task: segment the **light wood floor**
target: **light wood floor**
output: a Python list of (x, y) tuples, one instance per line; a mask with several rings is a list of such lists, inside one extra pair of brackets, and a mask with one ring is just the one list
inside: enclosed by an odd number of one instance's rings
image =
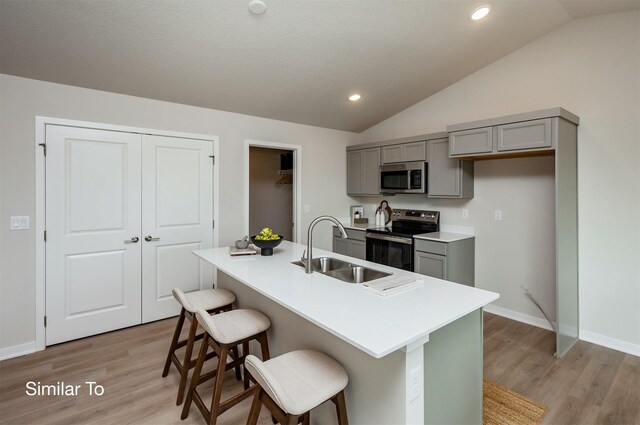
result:
[[(180, 421), (180, 407), (175, 406), (177, 374), (173, 368), (167, 378), (161, 378), (161, 371), (176, 318), (153, 323), (54, 346), (37, 353), (0, 362), (0, 424), (205, 424), (195, 405), (186, 421)], [(580, 341), (563, 360), (553, 358), (554, 336), (551, 332), (485, 313), (485, 377), (549, 406), (550, 410), (543, 424), (640, 424), (640, 358)], [(106, 388), (102, 397), (88, 396), (86, 384), (79, 397), (49, 396), (26, 396), (25, 384), (29, 381), (51, 384), (62, 382), (75, 385), (94, 380)], [(245, 424), (251, 400), (246, 400), (219, 417), (219, 424)], [(226, 376), (226, 391), (234, 391), (239, 385), (230, 371)], [(259, 424), (272, 424), (268, 412), (263, 408)], [(204, 391), (207, 401), (211, 394)]]
[(593, 424), (640, 425), (640, 357), (634, 356), (585, 342), (579, 341), (562, 360), (554, 357), (555, 335), (551, 332), (498, 316), (485, 313), (484, 328), (484, 377), (548, 406), (549, 410), (542, 424)]

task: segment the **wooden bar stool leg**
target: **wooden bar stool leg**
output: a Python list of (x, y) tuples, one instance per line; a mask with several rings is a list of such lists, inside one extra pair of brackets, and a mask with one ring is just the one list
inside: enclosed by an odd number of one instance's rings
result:
[(219, 361), (215, 379), (214, 389), (210, 411), (210, 418), (209, 425), (214, 425), (216, 424), (224, 379), (224, 375), (226, 368), (226, 362), (229, 350), (229, 346), (225, 344), (220, 345)]
[(310, 425), (310, 412), (307, 412), (303, 415), (303, 419), (302, 424), (305, 425)]
[(174, 332), (167, 357), (165, 363), (162, 375), (162, 377), (167, 377), (170, 367), (173, 353), (175, 352), (176, 346), (184, 323), (185, 317), (185, 311), (182, 307), (179, 315), (178, 322), (174, 331)]
[(342, 391), (332, 398), (332, 400), (336, 406), (336, 411), (338, 419), (338, 425), (348, 425), (348, 421), (344, 391)]
[(247, 425), (256, 425), (258, 421), (261, 408), (262, 404), (260, 400), (261, 394), (263, 391), (261, 387), (260, 390), (256, 391), (251, 407), (247, 421)]
[(182, 404), (185, 390), (187, 382), (187, 378), (192, 360), (191, 360), (194, 342), (198, 325), (197, 319), (194, 314), (191, 321), (183, 363), (183, 364), (176, 403), (176, 405)]
[[(244, 361), (243, 363), (243, 374), (244, 388), (245, 390), (249, 388), (250, 384), (249, 374), (245, 367), (244, 366)], [(243, 358), (247, 358), (246, 357), (249, 353), (249, 342), (244, 342), (242, 345), (242, 354)]]
[(202, 369), (206, 356), (209, 344), (209, 335), (205, 333), (199, 353), (187, 395), (183, 408), (181, 416), (181, 419), (185, 419), (188, 415), (193, 398), (193, 394), (199, 382)]
[[(235, 365), (235, 374), (236, 380), (241, 381), (242, 379), (240, 364)], [(232, 355), (234, 360), (238, 359), (239, 357), (239, 352), (237, 346), (235, 346), (231, 348)]]
[(262, 332), (257, 338), (259, 342), (261, 347), (262, 361), (266, 361), (270, 359), (269, 348), (268, 343), (267, 336), (266, 332)]
[(297, 415), (287, 414), (283, 425), (297, 425), (298, 421), (298, 417), (296, 416)]

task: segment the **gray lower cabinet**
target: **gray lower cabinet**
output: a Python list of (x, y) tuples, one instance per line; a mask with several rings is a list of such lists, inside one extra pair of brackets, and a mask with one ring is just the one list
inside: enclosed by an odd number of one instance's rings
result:
[(373, 148), (347, 151), (347, 195), (379, 195), (379, 176), (380, 154), (380, 147)]
[(346, 240), (342, 238), (339, 230), (334, 225), (333, 230), (333, 252), (364, 260), (366, 259), (366, 243), (365, 230), (346, 229), (348, 237)]
[(465, 161), (454, 158), (449, 158), (449, 139), (445, 138), (441, 139), (431, 140), (427, 141), (429, 162), (428, 165), (428, 198), (462, 198), (469, 199), (474, 197), (474, 163), (471, 161)]
[(475, 286), (475, 237), (463, 239), (449, 242), (415, 239), (414, 264), (414, 271), (421, 274), (471, 286)]

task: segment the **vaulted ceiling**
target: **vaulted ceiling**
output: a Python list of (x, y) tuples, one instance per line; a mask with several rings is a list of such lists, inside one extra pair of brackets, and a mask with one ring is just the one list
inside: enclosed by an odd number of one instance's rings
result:
[[(573, 19), (598, 14), (638, 9), (640, 0), (266, 0), (267, 10), (263, 15), (250, 14), (247, 0), (49, 0), (0, 0), (0, 72), (35, 79), (349, 131), (362, 131), (431, 95)], [(493, 11), (482, 21), (472, 21), (468, 15), (483, 2), (491, 5)], [(363, 98), (355, 104), (347, 100), (348, 94), (359, 91)]]

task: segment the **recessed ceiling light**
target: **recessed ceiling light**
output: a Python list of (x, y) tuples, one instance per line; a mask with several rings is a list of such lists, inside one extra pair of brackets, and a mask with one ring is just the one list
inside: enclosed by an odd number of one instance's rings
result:
[(471, 17), (472, 20), (478, 20), (482, 19), (488, 15), (491, 9), (492, 8), (488, 5), (484, 5), (477, 8), (472, 12)]
[(248, 6), (250, 12), (255, 15), (260, 15), (264, 13), (266, 11), (267, 7), (265, 3), (261, 0), (251, 0)]
[(361, 95), (356, 93), (351, 95), (350, 95), (348, 99), (352, 102), (355, 102), (361, 99)]

